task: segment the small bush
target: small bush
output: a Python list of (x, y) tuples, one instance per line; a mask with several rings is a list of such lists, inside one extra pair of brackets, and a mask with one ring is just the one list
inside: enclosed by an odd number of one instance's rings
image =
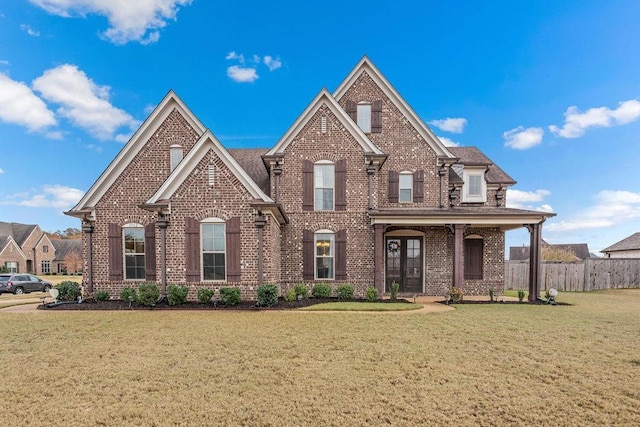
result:
[(300, 285), (296, 285), (294, 288), (295, 294), (296, 292), (296, 297), (301, 298), (299, 299), (304, 299), (308, 298), (308, 293), (309, 293), (307, 285), (301, 284)]
[(318, 283), (313, 286), (312, 291), (312, 296), (316, 298), (327, 298), (331, 297), (332, 290), (331, 285), (324, 283)]
[(518, 296), (519, 302), (523, 302), (525, 295), (525, 291), (523, 289), (519, 289), (518, 292)]
[(96, 301), (105, 301), (109, 300), (109, 295), (108, 291), (104, 290), (100, 290), (95, 293), (95, 297)]
[(167, 288), (167, 298), (169, 305), (173, 306), (180, 305), (186, 303), (188, 294), (188, 286), (169, 285)]
[(126, 287), (121, 290), (120, 295), (120, 299), (124, 301), (130, 301), (137, 302), (138, 298), (137, 292), (134, 288), (128, 287)]
[(160, 295), (158, 286), (153, 283), (143, 283), (139, 286), (138, 293), (138, 301), (146, 306), (155, 306), (158, 301)]
[(70, 281), (64, 281), (53, 287), (59, 291), (58, 300), (61, 301), (74, 301), (81, 296), (81, 291), (80, 284), (76, 282)]
[(297, 295), (295, 291), (296, 290), (292, 288), (287, 290), (284, 297), (285, 301), (290, 302), (295, 301), (297, 297)]
[(378, 300), (378, 292), (376, 288), (374, 287), (367, 287), (365, 291), (365, 296), (366, 300), (370, 302), (374, 302)]
[(397, 296), (399, 289), (399, 285), (397, 282), (393, 281), (391, 285), (391, 299), (392, 301), (396, 301), (397, 300)]
[(353, 299), (354, 292), (354, 288), (353, 285), (346, 284), (338, 286), (337, 291), (337, 295), (339, 299), (343, 299), (347, 300), (349, 299)]
[(490, 302), (493, 302), (494, 300), (494, 289), (492, 288), (489, 290)]
[(277, 303), (278, 295), (278, 286), (271, 284), (266, 284), (264, 285), (260, 285), (257, 290), (257, 305), (263, 307), (269, 307), (273, 306)]
[(219, 289), (220, 301), (223, 305), (228, 306), (234, 306), (238, 304), (241, 300), (241, 292), (239, 288), (235, 287), (223, 287)]
[(454, 287), (453, 286), (450, 292), (450, 302), (455, 303), (459, 302), (463, 300), (463, 292), (460, 288)]
[(206, 304), (211, 302), (214, 295), (214, 291), (210, 289), (206, 288), (200, 288), (197, 293), (197, 297), (200, 303)]

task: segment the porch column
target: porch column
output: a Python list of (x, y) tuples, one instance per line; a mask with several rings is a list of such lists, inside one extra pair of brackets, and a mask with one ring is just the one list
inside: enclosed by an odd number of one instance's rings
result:
[(374, 224), (374, 285), (381, 297), (384, 293), (384, 224)]
[(530, 248), (529, 271), (529, 292), (528, 301), (535, 302), (539, 296), (540, 286), (541, 256), (541, 232), (542, 222), (539, 223), (526, 225), (525, 226), (530, 233)]
[(254, 222), (255, 227), (258, 229), (258, 285), (264, 284), (264, 267), (263, 269), (264, 261), (264, 235), (263, 231), (266, 224), (266, 218), (260, 211), (258, 216)]
[(168, 226), (168, 221), (166, 215), (159, 215), (157, 222), (159, 228), (161, 233), (161, 266), (160, 270), (161, 276), (161, 296), (165, 297), (167, 293), (166, 263), (166, 230)]
[(93, 294), (92, 264), (93, 266), (92, 249), (92, 239), (94, 228), (92, 222), (86, 221), (82, 221), (82, 232), (87, 235), (87, 248), (88, 254), (87, 271), (85, 272), (87, 276), (87, 290), (89, 294)]
[(463, 224), (455, 224), (454, 227), (454, 277), (453, 286), (462, 289), (463, 281), (464, 265), (463, 261), (464, 249), (464, 232), (467, 226)]

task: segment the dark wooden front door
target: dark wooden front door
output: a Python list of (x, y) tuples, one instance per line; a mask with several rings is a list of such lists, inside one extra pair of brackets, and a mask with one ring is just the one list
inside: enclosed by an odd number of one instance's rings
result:
[(391, 291), (391, 285), (395, 280), (399, 285), (399, 292), (406, 293), (419, 293), (423, 292), (423, 285), (422, 238), (418, 237), (387, 237), (385, 241), (386, 255), (386, 268), (385, 289), (386, 293)]

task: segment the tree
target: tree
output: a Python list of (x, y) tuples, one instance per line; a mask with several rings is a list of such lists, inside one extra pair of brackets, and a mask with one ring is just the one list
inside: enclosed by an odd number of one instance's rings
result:
[(566, 249), (558, 248), (551, 246), (546, 246), (541, 249), (542, 256), (542, 260), (547, 261), (577, 261), (578, 259), (575, 254), (571, 251)]
[(83, 261), (81, 255), (76, 251), (72, 251), (67, 254), (64, 258), (64, 265), (67, 272), (76, 273), (81, 272), (82, 268)]

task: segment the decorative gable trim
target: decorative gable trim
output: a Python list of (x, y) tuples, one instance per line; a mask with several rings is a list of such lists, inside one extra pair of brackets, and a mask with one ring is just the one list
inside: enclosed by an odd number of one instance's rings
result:
[(382, 156), (385, 154), (376, 146), (370, 141), (362, 131), (343, 109), (339, 105), (336, 100), (326, 89), (322, 89), (272, 149), (263, 156), (265, 157), (282, 155), (288, 146), (307, 123), (324, 103), (329, 109), (353, 136), (362, 148), (365, 154)]
[(222, 160), (225, 165), (238, 179), (251, 195), (253, 198), (266, 202), (273, 203), (272, 199), (266, 195), (247, 173), (228, 152), (210, 130), (206, 130), (187, 155), (174, 170), (167, 179), (157, 191), (146, 203), (147, 205), (156, 204), (163, 200), (169, 200), (199, 163), (207, 154), (211, 150)]
[(451, 158), (455, 157), (444, 145), (401, 96), (372, 62), (367, 56), (364, 56), (340, 85), (333, 93), (333, 98), (339, 101), (351, 87), (363, 72), (366, 72), (383, 92), (408, 120), (435, 152), (439, 156), (443, 156)]
[(206, 128), (183, 102), (172, 89), (171, 89), (140, 127), (133, 135), (118, 154), (74, 208), (64, 214), (81, 218), (88, 216), (86, 210), (91, 210), (95, 206), (144, 146), (148, 140), (156, 131), (175, 108), (193, 129), (200, 135), (204, 133)]

